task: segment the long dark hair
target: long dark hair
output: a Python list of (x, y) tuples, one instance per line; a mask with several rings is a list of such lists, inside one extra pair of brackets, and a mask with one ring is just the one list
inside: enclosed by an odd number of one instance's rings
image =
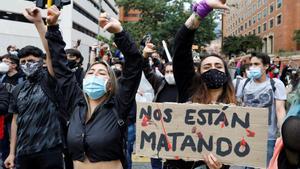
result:
[[(235, 104), (236, 102), (235, 92), (231, 77), (229, 72), (227, 64), (224, 60), (223, 58), (222, 58), (218, 55), (213, 54), (205, 57), (202, 59), (201, 60), (199, 70), (200, 70), (202, 63), (204, 60), (211, 56), (219, 58), (223, 62), (227, 78), (227, 82), (224, 84), (222, 93), (218, 99), (217, 102), (220, 103), (228, 104), (232, 103)], [(201, 76), (201, 74), (198, 74), (194, 77), (192, 87), (191, 86), (191, 91), (193, 94), (191, 98), (191, 101), (195, 103), (208, 104), (210, 104), (212, 100), (207, 86), (204, 82)]]

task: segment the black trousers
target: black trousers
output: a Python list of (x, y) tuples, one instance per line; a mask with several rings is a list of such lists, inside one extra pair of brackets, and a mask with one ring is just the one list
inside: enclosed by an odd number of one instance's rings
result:
[(52, 149), (33, 154), (27, 155), (18, 156), (16, 159), (16, 169), (64, 169), (64, 163), (63, 154), (61, 148), (55, 148), (53, 149)]

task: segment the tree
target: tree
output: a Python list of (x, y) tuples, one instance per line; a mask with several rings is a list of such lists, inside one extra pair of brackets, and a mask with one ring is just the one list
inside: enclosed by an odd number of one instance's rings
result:
[(300, 30), (295, 30), (294, 33), (294, 38), (293, 36), (294, 41), (298, 44), (300, 44)]
[[(158, 44), (158, 42), (165, 40), (170, 43), (174, 38), (177, 31), (189, 16), (192, 12), (185, 10), (185, 4), (191, 4), (191, 0), (182, 0), (178, 1), (170, 0), (134, 0), (136, 1), (128, 0), (117, 0), (117, 5), (124, 7), (125, 11), (131, 9), (136, 9), (141, 11), (140, 16), (141, 20), (135, 23), (129, 22), (123, 24), (125, 28), (129, 31), (136, 40), (140, 40), (146, 33), (151, 33), (154, 43)], [(216, 26), (213, 19), (213, 15), (209, 15), (201, 24), (201, 27), (197, 30), (198, 32), (195, 38), (195, 43), (202, 45), (209, 43), (211, 40), (215, 39), (215, 35), (213, 31)]]
[(230, 56), (233, 54), (237, 55), (241, 53), (241, 52), (248, 53), (251, 51), (254, 51), (258, 49), (261, 49), (263, 45), (262, 40), (259, 36), (253, 35), (249, 35), (245, 36), (233, 36), (225, 37), (224, 40), (222, 49), (223, 53)]
[(230, 56), (234, 54), (237, 55), (241, 52), (241, 38), (240, 38), (236, 36), (229, 36), (224, 38), (223, 43), (222, 49), (223, 53)]
[(258, 36), (254, 35), (246, 35), (248, 36), (243, 36), (241, 40), (242, 42), (242, 51), (246, 53), (250, 51), (248, 50), (254, 51), (258, 49), (261, 49), (263, 45), (262, 39)]
[(300, 30), (295, 30), (294, 33), (294, 37), (293, 38), (297, 45), (297, 50), (300, 50)]

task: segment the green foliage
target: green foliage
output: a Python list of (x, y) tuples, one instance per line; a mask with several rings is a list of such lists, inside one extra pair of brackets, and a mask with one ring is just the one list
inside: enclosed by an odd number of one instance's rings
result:
[(294, 33), (294, 38), (293, 36), (294, 41), (298, 44), (300, 44), (300, 30), (295, 30)]
[[(171, 44), (178, 29), (185, 23), (186, 19), (190, 16), (191, 12), (185, 10), (184, 4), (191, 4), (191, 0), (154, 0), (117, 0), (117, 5), (124, 7), (125, 11), (129, 9), (136, 9), (141, 11), (140, 18), (142, 19), (139, 21), (134, 23), (130, 22), (126, 23), (122, 23), (127, 31), (128, 30), (137, 41), (141, 40), (141, 38), (146, 34), (150, 32), (153, 38), (153, 42), (157, 44), (164, 40)], [(216, 24), (213, 19), (213, 15), (209, 15), (201, 24), (201, 27), (197, 31), (201, 33), (197, 33), (195, 39), (195, 43), (202, 45), (206, 44), (215, 39), (214, 31)]]
[(223, 41), (223, 48), (222, 46), (223, 53), (227, 54), (225, 55), (230, 55), (234, 54), (237, 55), (243, 52), (246, 53), (250, 52), (248, 51), (253, 51), (259, 49), (261, 49), (263, 45), (262, 40), (259, 36), (253, 35), (248, 35), (246, 36), (233, 36), (225, 37)]

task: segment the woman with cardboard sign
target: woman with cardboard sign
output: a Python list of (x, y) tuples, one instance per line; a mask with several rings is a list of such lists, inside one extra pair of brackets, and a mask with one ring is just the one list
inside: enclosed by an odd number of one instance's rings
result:
[[(226, 0), (203, 0), (193, 5), (193, 13), (177, 33), (175, 40), (175, 46), (173, 62), (174, 74), (178, 90), (178, 101), (181, 103), (189, 102), (205, 104), (225, 103), (226, 104), (235, 104), (236, 102), (234, 90), (229, 71), (225, 62), (219, 55), (211, 55), (202, 59), (200, 65), (200, 74), (195, 73), (193, 65), (192, 50), (191, 51), (195, 33), (201, 22), (214, 8), (223, 9), (229, 9), (226, 5)], [(217, 158), (212, 154), (204, 155), (204, 161), (193, 162), (180, 160), (172, 161), (174, 160), (169, 160), (164, 164), (164, 168), (169, 169), (173, 169), (177, 168), (184, 169), (191, 169), (207, 165), (208, 168), (213, 169), (228, 168), (228, 167), (219, 162)]]

